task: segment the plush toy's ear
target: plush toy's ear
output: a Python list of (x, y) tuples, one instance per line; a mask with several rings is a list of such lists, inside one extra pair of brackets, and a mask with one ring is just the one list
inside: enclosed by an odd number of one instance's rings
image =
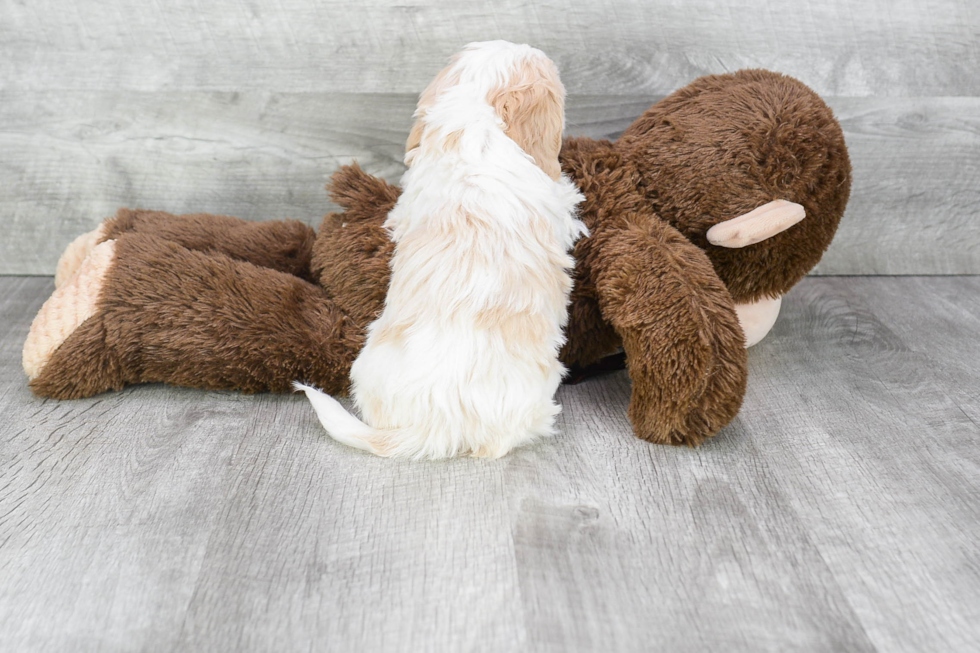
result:
[(420, 145), (424, 129), (424, 118), (427, 110), (434, 104), (437, 97), (442, 91), (458, 82), (459, 72), (453, 69), (459, 57), (458, 53), (446, 68), (439, 73), (420, 95), (416, 110), (414, 114), (415, 120), (406, 143), (405, 164), (410, 166)]
[(559, 179), (561, 172), (558, 157), (564, 124), (564, 101), (565, 93), (556, 68), (550, 60), (524, 61), (520, 69), (507, 84), (494, 92), (489, 99), (497, 114), (505, 124), (505, 133), (528, 154), (533, 157), (537, 165), (554, 180)]

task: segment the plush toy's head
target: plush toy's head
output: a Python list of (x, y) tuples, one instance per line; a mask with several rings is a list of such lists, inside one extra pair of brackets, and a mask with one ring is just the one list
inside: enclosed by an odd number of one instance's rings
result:
[[(701, 78), (655, 105), (626, 130), (615, 146), (636, 167), (641, 190), (656, 212), (707, 253), (717, 273), (739, 304), (784, 294), (817, 264), (832, 240), (849, 197), (851, 170), (842, 132), (830, 109), (813, 91), (795, 79), (767, 71), (753, 70)], [(735, 249), (710, 244), (706, 234), (711, 227), (779, 199), (803, 205), (807, 216), (794, 226), (762, 242)]]

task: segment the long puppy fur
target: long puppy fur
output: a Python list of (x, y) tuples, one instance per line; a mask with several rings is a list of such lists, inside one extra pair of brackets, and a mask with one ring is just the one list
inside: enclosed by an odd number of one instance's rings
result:
[(436, 459), (463, 454), (498, 458), (514, 447), (550, 433), (560, 408), (553, 398), (565, 370), (557, 358), (564, 336), (573, 261), (568, 252), (585, 227), (573, 214), (582, 197), (571, 182), (561, 176), (558, 160), (563, 124), (564, 91), (554, 64), (540, 51), (528, 46), (495, 41), (467, 45), (422, 93), (407, 146), (403, 193), (385, 223), (395, 244), (391, 280), (383, 313), (369, 328), (366, 343), (351, 369), (352, 393), (364, 423), (351, 415), (333, 398), (301, 383), (327, 432), (337, 441), (384, 456)]

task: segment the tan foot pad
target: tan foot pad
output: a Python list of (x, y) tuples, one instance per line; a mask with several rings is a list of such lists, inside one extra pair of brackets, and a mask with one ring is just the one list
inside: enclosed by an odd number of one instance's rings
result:
[(806, 214), (803, 206), (784, 200), (775, 200), (741, 216), (719, 223), (710, 228), (706, 235), (709, 242), (714, 245), (729, 248), (742, 248), (763, 241), (784, 231), (804, 219)]
[(109, 240), (96, 246), (85, 259), (78, 271), (46, 301), (34, 320), (24, 346), (22, 362), (24, 370), (31, 381), (38, 376), (54, 352), (83, 322), (94, 314), (105, 276), (114, 259), (115, 241)]
[(105, 228), (105, 223), (101, 223), (98, 228), (76, 238), (64, 251), (57, 264), (55, 276), (55, 287), (59, 288), (69, 281), (77, 272), (89, 254), (104, 236)]

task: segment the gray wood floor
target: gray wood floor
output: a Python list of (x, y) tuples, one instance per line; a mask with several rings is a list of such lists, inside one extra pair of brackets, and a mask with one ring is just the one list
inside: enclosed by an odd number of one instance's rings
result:
[(326, 440), (302, 396), (245, 396), (148, 386), (74, 402), (41, 401), (27, 392), (19, 352), (32, 316), (53, 287), (49, 279), (0, 277), (0, 651), (379, 651), (763, 651), (976, 651), (980, 640), (980, 277), (809, 278), (794, 289), (772, 334), (751, 352), (751, 381), (741, 416), (716, 439), (698, 450), (658, 447), (632, 439), (625, 416), (629, 384), (623, 372), (562, 390), (561, 435), (496, 462), (461, 460), (436, 464), (395, 463), (366, 456)]

